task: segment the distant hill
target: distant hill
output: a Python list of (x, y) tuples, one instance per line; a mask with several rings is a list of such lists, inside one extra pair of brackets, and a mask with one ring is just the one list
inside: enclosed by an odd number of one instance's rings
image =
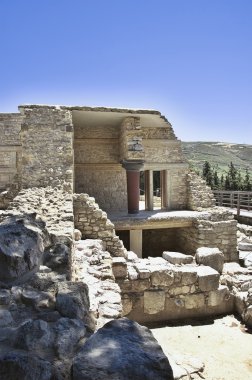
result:
[(206, 160), (221, 174), (225, 174), (231, 161), (237, 169), (241, 169), (240, 170), (243, 175), (247, 167), (251, 175), (252, 173), (252, 145), (240, 144), (227, 143), (213, 142), (202, 142), (182, 142), (182, 146), (183, 150), (185, 156), (189, 162), (192, 168), (196, 169), (201, 175), (203, 165)]

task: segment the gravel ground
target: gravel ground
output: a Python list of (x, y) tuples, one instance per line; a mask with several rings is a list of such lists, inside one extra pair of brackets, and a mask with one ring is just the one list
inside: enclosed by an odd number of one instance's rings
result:
[(184, 378), (192, 379), (225, 380), (247, 380), (252, 379), (252, 334), (233, 316), (228, 316), (210, 321), (192, 322), (178, 326), (172, 326), (160, 327), (151, 329), (155, 337), (163, 349), (167, 356), (177, 357), (175, 355), (188, 355), (197, 359), (205, 364), (204, 371)]

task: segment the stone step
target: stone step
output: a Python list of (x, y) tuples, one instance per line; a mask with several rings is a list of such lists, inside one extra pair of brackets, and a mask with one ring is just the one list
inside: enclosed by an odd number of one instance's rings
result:
[(164, 251), (162, 255), (162, 257), (170, 263), (175, 265), (178, 264), (178, 265), (185, 264), (189, 264), (193, 262), (193, 256), (184, 254), (179, 252)]

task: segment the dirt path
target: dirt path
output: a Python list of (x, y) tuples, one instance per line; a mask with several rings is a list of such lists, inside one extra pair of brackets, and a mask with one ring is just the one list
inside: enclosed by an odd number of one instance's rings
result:
[[(155, 328), (151, 330), (167, 355), (172, 354), (188, 354), (200, 360), (205, 364), (205, 368), (201, 375), (203, 379), (212, 380), (247, 380), (252, 379), (252, 334), (245, 332), (244, 328), (236, 318), (232, 316), (227, 316), (207, 323), (203, 325), (189, 325)], [(192, 379), (200, 377), (192, 375)]]

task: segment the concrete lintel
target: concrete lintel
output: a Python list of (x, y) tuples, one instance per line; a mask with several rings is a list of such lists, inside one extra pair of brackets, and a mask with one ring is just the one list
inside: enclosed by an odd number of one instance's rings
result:
[(140, 230), (151, 229), (156, 229), (177, 228), (190, 227), (194, 224), (192, 220), (181, 220), (183, 221), (177, 220), (168, 220), (156, 222), (148, 223), (148, 221), (144, 222), (143, 221), (138, 223), (134, 220), (131, 224), (129, 221), (125, 222), (119, 221), (121, 222), (116, 222), (114, 219), (113, 221), (116, 230), (135, 230), (142, 229)]

